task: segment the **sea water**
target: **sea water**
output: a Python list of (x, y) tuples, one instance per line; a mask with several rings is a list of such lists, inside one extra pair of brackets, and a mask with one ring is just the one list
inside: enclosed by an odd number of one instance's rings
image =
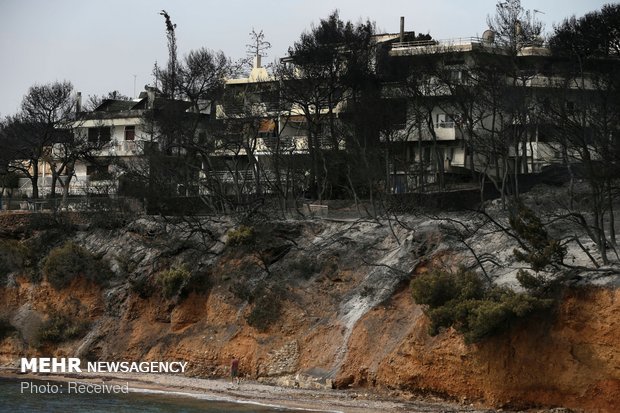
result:
[[(299, 412), (299, 410), (293, 410), (271, 406), (264, 406), (257, 404), (253, 404), (229, 402), (192, 397), (172, 392), (137, 391), (133, 389), (127, 394), (33, 394), (28, 391), (22, 391), (21, 380), (0, 378), (0, 412), (23, 413), (80, 413), (132, 413), (136, 412), (151, 413), (163, 413), (167, 412), (182, 413), (285, 413)], [(66, 387), (66, 383), (47, 381), (26, 380), (40, 386), (49, 384)]]

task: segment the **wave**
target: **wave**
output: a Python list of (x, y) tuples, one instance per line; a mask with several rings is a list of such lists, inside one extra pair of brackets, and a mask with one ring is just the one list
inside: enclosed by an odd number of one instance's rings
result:
[(167, 390), (163, 390), (140, 388), (130, 387), (129, 391), (131, 392), (149, 394), (155, 394), (169, 396), (173, 396), (188, 397), (201, 400), (234, 403), (250, 405), (276, 409), (282, 409), (294, 411), (301, 411), (323, 413), (344, 413), (342, 410), (335, 410), (313, 409), (266, 403), (256, 401), (247, 399), (238, 399), (231, 397), (209, 394), (205, 394), (186, 392)]

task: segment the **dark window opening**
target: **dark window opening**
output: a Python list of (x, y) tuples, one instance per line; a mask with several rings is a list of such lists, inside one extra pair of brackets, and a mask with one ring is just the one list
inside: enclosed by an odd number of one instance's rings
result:
[(108, 169), (109, 169), (109, 165), (105, 164), (95, 164), (91, 165), (87, 165), (86, 170), (87, 176), (92, 180), (104, 180), (109, 178), (110, 176)]
[(109, 142), (111, 139), (111, 129), (108, 127), (95, 127), (88, 129), (88, 139), (89, 143), (96, 143), (101, 144)]
[(431, 157), (431, 148), (427, 147), (423, 148), (423, 161), (426, 163), (430, 163)]
[(126, 141), (133, 141), (135, 138), (135, 126), (125, 126), (125, 130), (124, 132)]

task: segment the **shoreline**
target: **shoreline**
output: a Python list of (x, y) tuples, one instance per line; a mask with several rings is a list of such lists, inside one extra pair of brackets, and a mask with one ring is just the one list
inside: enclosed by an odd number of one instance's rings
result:
[(17, 369), (2, 367), (0, 371), (0, 378), (19, 380), (43, 380), (68, 382), (75, 381), (86, 383), (129, 384), (130, 392), (147, 393), (246, 404), (251, 404), (269, 407), (326, 413), (372, 413), (380, 411), (411, 412), (440, 412), (447, 411), (470, 412), (492, 412), (492, 409), (461, 405), (443, 401), (425, 401), (389, 400), (367, 389), (351, 390), (314, 390), (283, 387), (264, 384), (253, 381), (245, 381), (238, 385), (223, 379), (209, 379), (163, 374), (96, 373), (64, 374), (22, 374)]

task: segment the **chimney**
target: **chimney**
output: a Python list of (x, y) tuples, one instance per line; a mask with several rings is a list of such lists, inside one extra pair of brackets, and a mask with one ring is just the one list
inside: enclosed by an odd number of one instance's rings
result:
[(253, 67), (254, 68), (261, 68), (261, 55), (257, 53), (254, 58)]
[(156, 88), (154, 87), (150, 87), (146, 84), (145, 88), (147, 92), (147, 109), (153, 109), (154, 105), (154, 101), (156, 96)]
[(81, 104), (82, 106), (82, 99), (81, 92), (77, 92), (76, 99), (76, 110), (75, 108), (76, 113), (81, 113), (82, 109)]
[(404, 34), (405, 18), (406, 17), (402, 16), (400, 18), (400, 41), (401, 43), (404, 42)]

